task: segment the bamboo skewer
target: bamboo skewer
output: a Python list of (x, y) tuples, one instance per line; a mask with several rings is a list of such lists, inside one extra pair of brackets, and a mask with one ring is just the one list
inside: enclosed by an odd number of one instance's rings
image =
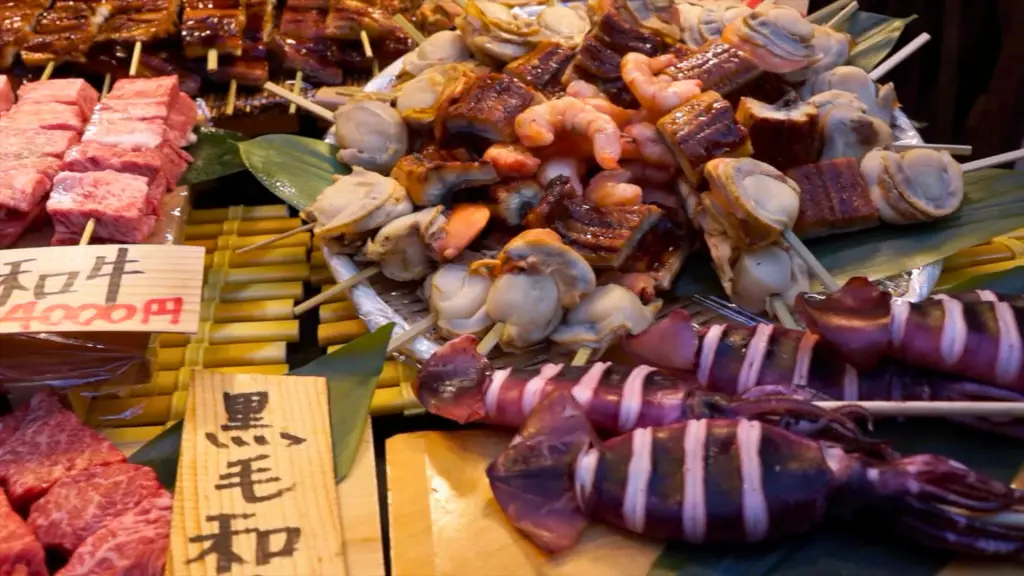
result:
[(919, 49), (931, 39), (930, 35), (926, 33), (922, 33), (903, 48), (885, 60), (870, 73), (869, 77), (876, 82)]
[(312, 298), (303, 302), (294, 308), (293, 313), (297, 317), (303, 313), (340, 294), (344, 293), (349, 289), (359, 283), (375, 275), (381, 271), (380, 266), (371, 266), (343, 281), (338, 283), (334, 288), (320, 293)]
[(437, 315), (432, 312), (422, 319), (411, 325), (405, 330), (398, 334), (393, 335), (387, 349), (387, 353), (391, 354), (396, 352), (415, 338), (419, 336), (427, 331), (437, 323)]
[(768, 304), (769, 312), (771, 312), (778, 321), (780, 325), (788, 329), (800, 329), (788, 306), (781, 296), (775, 295), (770, 297)]
[(902, 143), (896, 142), (893, 146), (894, 151), (899, 152), (917, 149), (926, 149), (947, 152), (952, 155), (968, 156), (973, 153), (973, 147), (966, 145), (944, 144), (924, 144)]
[(962, 171), (966, 173), (986, 168), (994, 167), (1003, 164), (1016, 161), (1024, 158), (1024, 148), (1016, 151), (1001, 154), (987, 158), (978, 160), (961, 165)]
[(497, 322), (490, 330), (480, 341), (476, 349), (478, 353), (483, 356), (487, 356), (498, 342), (501, 334), (504, 329), (505, 324), (501, 322)]
[(822, 283), (826, 290), (833, 292), (837, 291), (839, 287), (835, 279), (814, 256), (806, 246), (788, 227), (782, 234), (783, 239), (797, 254), (808, 266), (814, 274)]
[(417, 45), (423, 44), (426, 40), (426, 37), (417, 29), (401, 14), (397, 14), (393, 17), (395, 21)]
[(571, 366), (581, 366), (587, 364), (590, 360), (594, 350), (595, 349), (585, 346), (579, 349), (571, 362)]
[(207, 53), (207, 72), (213, 72), (217, 70), (219, 66), (219, 56), (216, 49), (210, 48)]
[(230, 80), (226, 100), (225, 109), (225, 113), (228, 117), (233, 115), (236, 107), (237, 87), (237, 80), (233, 78)]
[(265, 89), (295, 104), (299, 107), (329, 122), (334, 123), (334, 117), (331, 111), (302, 97), (297, 95), (278, 85), (268, 81), (264, 86)]
[(365, 56), (372, 60), (372, 74), (375, 76), (379, 75), (379, 68), (378, 63), (373, 53), (368, 35), (365, 30), (360, 30), (360, 38), (363, 48)]
[(1024, 417), (1024, 403), (1016, 402), (944, 401), (860, 401), (854, 402), (834, 401), (814, 402), (819, 407), (832, 410), (848, 406), (856, 406), (867, 410), (872, 416), (893, 417), (989, 417), (1020, 418)]
[(129, 76), (134, 77), (137, 73), (139, 63), (141, 55), (142, 45), (141, 41), (136, 41), (133, 47), (133, 50), (129, 68)]
[(850, 16), (859, 9), (859, 4), (855, 1), (850, 4), (824, 25), (826, 28), (835, 29), (838, 25), (842, 23)]
[(106, 97), (110, 89), (112, 81), (112, 75), (109, 73), (107, 73), (104, 78), (104, 82), (101, 90), (100, 97), (101, 100)]
[(40, 81), (45, 81), (49, 79), (52, 75), (54, 71), (56, 65), (56, 61), (50, 61), (46, 66), (40, 77)]
[(90, 218), (88, 221), (80, 239), (79, 245), (82, 246), (88, 245), (90, 241), (94, 231), (96, 220), (95, 222), (95, 218)]
[(234, 252), (239, 254), (264, 247), (285, 239), (314, 229), (315, 225), (313, 222), (305, 225), (288, 231), (259, 242), (240, 248)]
[[(296, 72), (295, 81), (294, 79), (292, 92), (295, 97), (300, 97), (303, 74), (301, 70)], [(295, 114), (297, 110), (297, 106), (295, 102), (291, 102), (289, 106), (289, 114)]]

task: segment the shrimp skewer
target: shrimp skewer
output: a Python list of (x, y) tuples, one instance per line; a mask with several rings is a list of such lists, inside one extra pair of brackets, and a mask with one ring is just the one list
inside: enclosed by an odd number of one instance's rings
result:
[(668, 54), (652, 58), (639, 53), (628, 53), (621, 60), (620, 69), (623, 80), (645, 110), (659, 117), (666, 114), (701, 93), (701, 81), (693, 80), (674, 80), (660, 73), (678, 62), (675, 55)]
[(585, 136), (591, 140), (595, 158), (601, 167), (608, 170), (617, 169), (622, 152), (619, 127), (611, 117), (598, 111), (578, 98), (567, 97), (546, 102), (529, 108), (516, 118), (515, 127), (516, 134), (524, 145), (531, 148), (544, 147), (552, 144), (559, 133), (567, 133)]
[(678, 166), (671, 149), (665, 144), (656, 127), (652, 123), (643, 122), (630, 125), (623, 129), (622, 157), (631, 160), (641, 160), (645, 163), (650, 165), (668, 168)]

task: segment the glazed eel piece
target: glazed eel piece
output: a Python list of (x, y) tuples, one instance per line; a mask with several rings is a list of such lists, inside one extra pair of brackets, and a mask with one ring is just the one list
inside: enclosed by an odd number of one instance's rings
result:
[(1006, 510), (1024, 500), (1021, 492), (939, 455), (916, 455), (884, 463), (849, 453), (835, 445), (819, 442), (765, 423), (743, 419), (697, 419), (665, 426), (643, 427), (602, 442), (591, 427), (589, 416), (570, 393), (560, 392), (547, 398), (534, 410), (516, 437), (486, 470), (493, 494), (509, 521), (542, 549), (555, 553), (574, 546), (591, 520), (607, 523), (646, 537), (700, 544), (746, 544), (781, 538), (813, 530), (828, 510), (838, 514), (866, 514), (879, 525), (926, 546), (985, 556), (1024, 560), (1024, 528), (990, 525), (973, 513)]
[[(807, 399), (828, 399), (840, 401), (1024, 401), (1024, 394), (996, 386), (938, 373), (893, 361), (884, 362), (870, 369), (860, 370), (845, 362), (845, 354), (815, 332), (788, 329), (772, 324), (744, 325), (718, 324), (697, 329), (686, 312), (677, 309), (640, 334), (625, 338), (621, 346), (634, 360), (658, 367), (674, 374), (691, 375), (698, 385), (712, 391), (743, 398), (786, 395)], [(997, 432), (1024, 438), (1024, 422), (998, 422), (981, 418), (963, 418), (956, 421)]]
[(800, 308), (808, 329), (841, 351), (846, 361), (860, 368), (869, 368), (877, 365), (885, 358), (897, 359), (908, 364), (970, 379), (1024, 393), (1024, 351), (1021, 328), (1024, 324), (1024, 296), (1007, 296), (984, 290), (952, 295), (937, 295), (916, 304), (894, 299), (864, 278), (852, 278), (841, 290), (824, 298), (801, 298)]

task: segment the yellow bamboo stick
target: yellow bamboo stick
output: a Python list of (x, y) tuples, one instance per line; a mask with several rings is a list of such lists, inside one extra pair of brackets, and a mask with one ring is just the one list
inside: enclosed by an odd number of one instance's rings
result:
[(251, 284), (277, 282), (304, 281), (310, 277), (311, 271), (308, 263), (279, 264), (266, 266), (252, 266), (241, 268), (211, 268), (207, 270), (207, 281), (218, 281), (224, 285), (239, 284)]
[(946, 258), (943, 263), (943, 271), (952, 271), (1013, 260), (1015, 256), (1010, 248), (1001, 244), (991, 243), (962, 250)]
[(275, 204), (273, 205), (249, 206), (239, 205), (223, 208), (192, 210), (188, 217), (188, 224), (198, 224), (221, 223), (228, 220), (248, 220), (281, 219), (290, 217), (288, 205), (282, 204)]
[(188, 224), (185, 229), (185, 238), (189, 240), (214, 238), (223, 235), (247, 236), (279, 234), (303, 226), (303, 221), (298, 218), (272, 218), (256, 220), (229, 220), (222, 223)]
[(343, 301), (326, 304), (320, 306), (319, 311), (320, 323), (323, 324), (358, 318), (358, 315), (354, 305), (348, 299)]
[(331, 283), (322, 285), (320, 288), (320, 294), (329, 293), (333, 294), (323, 303), (335, 303), (345, 301), (347, 301), (347, 295), (344, 293), (339, 293), (335, 294), (331, 291), (335, 288), (335, 284), (333, 282)]
[(299, 338), (299, 320), (273, 320), (265, 321), (218, 323), (202, 322), (196, 335), (162, 335), (157, 342), (162, 346), (184, 346), (191, 343), (204, 343), (216, 345), (228, 344), (283, 341), (288, 342), (297, 342)]
[(221, 345), (193, 344), (183, 347), (161, 349), (157, 351), (156, 364), (158, 370), (175, 370), (184, 367), (195, 367), (212, 368), (232, 366), (283, 364), (287, 364), (287, 344), (283, 342), (268, 342), (264, 343), (250, 343)]
[(218, 300), (222, 303), (228, 302), (232, 303), (282, 299), (301, 300), (304, 296), (304, 289), (302, 279), (294, 281), (272, 281), (247, 284), (225, 285), (210, 283), (204, 286), (203, 301)]
[(329, 283), (333, 283), (335, 280), (328, 269), (324, 268), (311, 268), (309, 279), (310, 283), (314, 286), (322, 286)]
[(354, 319), (318, 325), (318, 341), (321, 347), (325, 347), (330, 345), (346, 343), (367, 333), (368, 331), (364, 322), (359, 319)]
[(939, 292), (948, 290), (955, 286), (976, 276), (1001, 272), (1020, 266), (1024, 266), (1024, 258), (991, 264), (946, 272), (940, 276), (934, 291)]
[(268, 249), (241, 253), (229, 250), (220, 250), (205, 255), (204, 264), (205, 268), (218, 267), (241, 268), (285, 264), (305, 263), (307, 259), (307, 251), (305, 247), (276, 247)]
[[(256, 236), (220, 236), (213, 238), (185, 240), (186, 245), (203, 247), (208, 252), (223, 250), (231, 251), (246, 247), (271, 238), (276, 235), (260, 235)], [(301, 247), (307, 250), (311, 247), (311, 234), (307, 233), (288, 237), (275, 243), (273, 248), (282, 248)]]

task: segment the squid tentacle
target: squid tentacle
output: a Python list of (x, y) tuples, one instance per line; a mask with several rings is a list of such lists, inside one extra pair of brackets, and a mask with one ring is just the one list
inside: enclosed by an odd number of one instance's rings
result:
[(959, 512), (923, 502), (915, 498), (905, 498), (903, 502), (903, 508), (896, 515), (892, 509), (885, 510), (890, 525), (898, 532), (923, 544), (944, 548), (967, 554), (1006, 557), (1024, 558), (1024, 529), (993, 524), (980, 517), (972, 517)]

